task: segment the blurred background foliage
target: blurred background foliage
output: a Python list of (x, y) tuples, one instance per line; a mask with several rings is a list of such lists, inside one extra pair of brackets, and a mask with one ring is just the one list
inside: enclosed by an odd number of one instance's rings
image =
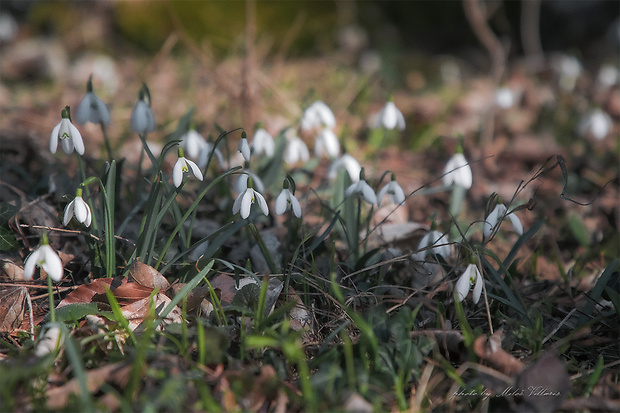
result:
[[(256, 0), (256, 33), (271, 40), (278, 49), (284, 42), (292, 41), (287, 52), (293, 56), (308, 55), (327, 52), (338, 48), (339, 29), (352, 25), (363, 28), (363, 36), (369, 47), (433, 53), (457, 53), (479, 45), (468, 24), (460, 1), (330, 1), (302, 0), (286, 1)], [(156, 52), (175, 29), (181, 29), (196, 42), (209, 45), (217, 57), (231, 51), (231, 46), (241, 46), (244, 32), (246, 2), (239, 0), (202, 0), (68, 1), (41, 1), (5, 0), (2, 7), (22, 16), (33, 26), (43, 31), (65, 33), (73, 30), (84, 8), (94, 12), (108, 13), (116, 30), (115, 35), (130, 41), (139, 49), (149, 52)], [(578, 1), (550, 0), (541, 2), (541, 40), (544, 51), (560, 50), (573, 52), (585, 59), (595, 59), (605, 55), (618, 56), (619, 9), (616, 0), (582, 0)], [(486, 7), (494, 13), (490, 23), (497, 33), (510, 41), (511, 54), (518, 55), (521, 51), (519, 33), (522, 1), (486, 1)]]

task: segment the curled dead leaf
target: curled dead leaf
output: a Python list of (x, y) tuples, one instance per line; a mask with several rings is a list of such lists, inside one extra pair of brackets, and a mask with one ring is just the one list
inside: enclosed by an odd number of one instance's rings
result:
[(502, 349), (501, 344), (503, 334), (501, 329), (499, 330), (487, 339), (483, 336), (479, 336), (474, 342), (473, 347), (475, 354), (483, 360), (509, 377), (513, 377), (521, 372), (525, 366), (521, 361)]
[(129, 268), (129, 273), (130, 279), (143, 286), (153, 289), (159, 289), (163, 292), (167, 291), (170, 286), (170, 284), (164, 276), (154, 268), (139, 261), (134, 261)]

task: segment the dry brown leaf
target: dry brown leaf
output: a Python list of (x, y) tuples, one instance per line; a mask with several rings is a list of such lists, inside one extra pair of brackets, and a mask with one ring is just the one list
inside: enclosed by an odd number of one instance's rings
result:
[(19, 281), (24, 281), (24, 273), (23, 268), (10, 261), (3, 261), (3, 270), (6, 274), (10, 280)]
[[(145, 298), (135, 301), (120, 308), (123, 315), (129, 323), (129, 326), (132, 331), (136, 329), (144, 320), (149, 314), (150, 297), (146, 297)], [(171, 299), (162, 293), (157, 293), (153, 298), (155, 306), (155, 311), (158, 316), (171, 301)], [(182, 311), (176, 306), (166, 317), (163, 324), (176, 323), (182, 323)]]
[(76, 289), (70, 293), (58, 304), (58, 308), (69, 304), (80, 303), (89, 303), (94, 301), (93, 297), (101, 294), (105, 295), (106, 288), (111, 289), (112, 287), (113, 279), (109, 278), (99, 278), (88, 284), (81, 285)]
[(17, 329), (21, 326), (23, 318), (24, 308), (27, 291), (26, 287), (7, 287), (0, 290), (0, 332), (6, 332), (10, 333)]
[[(187, 301), (186, 308), (188, 312), (193, 311), (203, 306), (203, 301), (207, 301), (209, 304), (205, 304), (209, 306), (211, 297), (208, 286), (199, 286), (191, 290), (187, 295)], [(168, 292), (169, 297), (173, 299), (186, 284), (184, 283), (177, 283), (172, 285)], [(215, 289), (216, 296), (221, 299), (220, 289)]]
[[(86, 387), (92, 394), (98, 391), (105, 383), (111, 383), (121, 387), (126, 385), (131, 366), (123, 362), (119, 362), (94, 369), (86, 372)], [(75, 378), (66, 383), (62, 386), (50, 389), (46, 392), (47, 400), (47, 406), (49, 409), (56, 410), (64, 408), (67, 404), (70, 395), (80, 393), (80, 382)]]
[(568, 395), (570, 391), (570, 380), (564, 363), (557, 355), (552, 352), (545, 352), (534, 365), (530, 366), (522, 372), (517, 381), (518, 388), (524, 391), (523, 400), (524, 409), (528, 411), (543, 412), (551, 412), (556, 410), (561, 406), (563, 401)]
[(220, 273), (213, 278), (210, 282), (211, 286), (215, 289), (217, 288), (221, 291), (221, 295), (220, 299), (223, 305), (226, 304), (230, 304), (237, 292), (236, 285), (234, 278), (224, 274)]
[(509, 377), (513, 377), (521, 372), (525, 366), (521, 361), (502, 349), (501, 344), (503, 334), (501, 329), (497, 331), (497, 332), (487, 339), (483, 336), (479, 336), (474, 342), (473, 347), (475, 354), (483, 360)]
[(153, 289), (157, 288), (165, 292), (170, 288), (170, 284), (166, 278), (159, 272), (152, 267), (139, 261), (134, 261), (129, 268), (129, 273), (130, 279), (132, 279), (142, 286)]

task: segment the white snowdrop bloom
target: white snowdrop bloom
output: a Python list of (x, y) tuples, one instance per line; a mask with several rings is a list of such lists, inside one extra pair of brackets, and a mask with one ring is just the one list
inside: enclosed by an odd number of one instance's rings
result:
[(300, 161), (305, 162), (309, 161), (310, 155), (309, 150), (305, 143), (298, 137), (294, 137), (288, 141), (287, 146), (285, 150), (283, 158), (289, 164), (294, 164)]
[(445, 186), (457, 185), (467, 189), (471, 188), (473, 181), (472, 171), (466, 159), (462, 153), (455, 153), (446, 164), (444, 171), (443, 182)]
[(335, 158), (339, 156), (340, 152), (340, 146), (338, 138), (332, 129), (324, 128), (319, 134), (316, 139), (314, 148), (316, 156), (320, 158), (325, 154), (330, 158)]
[(288, 188), (283, 188), (281, 192), (276, 199), (275, 204), (274, 210), (277, 215), (281, 215), (288, 209), (289, 205), (296, 217), (301, 218), (301, 207), (299, 202), (295, 196), (291, 192)]
[(608, 114), (601, 109), (597, 108), (585, 115), (579, 122), (577, 128), (580, 134), (585, 137), (590, 135), (596, 139), (601, 140), (608, 136), (612, 128), (612, 121)]
[(613, 86), (620, 81), (620, 73), (619, 69), (614, 66), (610, 64), (604, 64), (599, 70), (596, 81), (599, 86), (605, 89), (609, 88)]
[(483, 226), (483, 231), (484, 237), (488, 239), (488, 238), (498, 230), (501, 223), (506, 217), (510, 220), (512, 224), (514, 229), (519, 235), (523, 235), (523, 227), (518, 217), (513, 213), (507, 214), (507, 210), (504, 204), (497, 204), (495, 207), (486, 219)]
[(209, 162), (209, 158), (215, 156), (221, 169), (225, 169), (225, 163), (224, 158), (220, 150), (216, 147), (211, 142), (207, 142), (201, 150), (198, 156), (197, 163), (201, 169), (206, 167), (208, 162)]
[(260, 177), (253, 172), (248, 170), (244, 170), (239, 175), (237, 179), (234, 184), (234, 189), (236, 193), (241, 193), (247, 189), (249, 180), (251, 178), (253, 183), (253, 187), (258, 191), (262, 193), (266, 190)]
[(472, 286), (474, 287), (473, 292), (473, 300), (475, 304), (477, 304), (481, 296), (484, 281), (476, 265), (474, 264), (469, 264), (465, 271), (458, 279), (456, 284), (457, 298), (459, 302), (464, 301)]
[(393, 101), (389, 100), (385, 105), (379, 113), (376, 120), (375, 128), (384, 128), (390, 130), (397, 128), (400, 130), (405, 130), (405, 121), (402, 113), (396, 106)]
[[(345, 197), (349, 197), (353, 195), (359, 196), (363, 199), (368, 203), (372, 205), (377, 205), (377, 198), (375, 192), (365, 180), (362, 176), (358, 181), (352, 184), (346, 189), (345, 193)], [(360, 175), (363, 175), (363, 169), (360, 173)]]
[(333, 128), (336, 124), (336, 119), (331, 109), (322, 101), (318, 100), (309, 106), (303, 113), (301, 123), (301, 129), (306, 130), (321, 127)]
[(64, 274), (63, 264), (59, 256), (48, 244), (47, 237), (44, 235), (41, 245), (30, 254), (26, 259), (24, 265), (24, 279), (28, 280), (32, 279), (36, 267), (40, 267), (55, 281), (60, 281)]
[(185, 134), (181, 136), (181, 141), (180, 145), (189, 158), (198, 159), (200, 155), (202, 150), (207, 146), (207, 142), (202, 135), (192, 128), (193, 129), (188, 130)]
[(110, 122), (110, 115), (106, 106), (96, 95), (93, 91), (92, 82), (92, 74), (87, 83), (87, 91), (76, 112), (76, 120), (80, 125), (89, 122), (96, 124), (102, 123), (107, 126)]
[(89, 227), (91, 223), (92, 219), (92, 214), (89, 205), (83, 200), (82, 195), (82, 189), (78, 188), (76, 192), (76, 196), (66, 207), (64, 211), (63, 225), (67, 226), (71, 220), (74, 215), (76, 220), (84, 225), (84, 226)]
[(70, 109), (67, 105), (62, 112), (62, 119), (53, 129), (50, 138), (50, 150), (52, 154), (56, 153), (59, 139), (63, 150), (66, 154), (70, 154), (75, 149), (78, 154), (83, 155), (85, 150), (81, 135), (78, 129), (70, 122)]
[(182, 183), (184, 174), (190, 172), (200, 181), (204, 179), (201, 171), (199, 167), (194, 162), (190, 160), (185, 158), (182, 148), (179, 145), (178, 150), (178, 159), (173, 168), (172, 176), (174, 185), (178, 188)]
[(350, 178), (353, 183), (359, 181), (359, 176), (362, 168), (358, 161), (352, 156), (348, 154), (344, 154), (339, 158), (332, 163), (328, 172), (328, 178), (334, 180), (337, 176), (338, 172), (341, 168), (345, 168), (348, 173)]
[(258, 128), (255, 132), (252, 140), (251, 147), (256, 155), (264, 154), (268, 157), (273, 157), (275, 150), (275, 142), (272, 136), (266, 130), (262, 128)]
[(516, 102), (516, 94), (510, 88), (506, 87), (501, 87), (495, 91), (495, 102), (497, 106), (503, 109), (508, 109), (514, 106)]
[[(446, 235), (436, 230), (431, 230), (422, 237), (418, 245), (419, 252), (411, 256), (418, 261), (423, 261), (425, 257), (433, 254), (442, 256), (446, 260), (451, 254), (450, 245), (448, 245), (448, 239)], [(445, 244), (447, 245), (440, 245)]]
[(153, 132), (155, 129), (155, 122), (152, 110), (150, 105), (151, 103), (150, 94), (145, 84), (144, 84), (139, 93), (139, 98), (132, 111), (130, 119), (130, 130), (135, 133), (143, 134), (149, 132)]
[(38, 341), (35, 346), (34, 352), (37, 357), (43, 357), (54, 352), (59, 348), (63, 341), (63, 339), (61, 335), (61, 331), (59, 323), (47, 323), (44, 327), (44, 333), (40, 336)]
[(390, 195), (391, 202), (397, 205), (401, 205), (405, 200), (405, 195), (403, 190), (395, 180), (393, 175), (392, 180), (382, 187), (377, 196), (378, 203), (379, 207), (383, 199), (386, 195)]
[(557, 74), (559, 79), (559, 85), (564, 91), (569, 92), (575, 88), (576, 82), (582, 71), (582, 66), (580, 62), (576, 57), (567, 55), (561, 55), (554, 60), (553, 67)]
[(241, 217), (245, 220), (249, 216), (252, 204), (257, 203), (266, 217), (269, 213), (267, 204), (263, 196), (259, 192), (254, 190), (252, 187), (247, 187), (246, 190), (239, 194), (239, 195), (234, 202), (232, 210), (233, 214), (239, 212)]
[(250, 161), (251, 153), (250, 147), (246, 137), (245, 132), (242, 135), (242, 137), (239, 142), (238, 147), (239, 152), (241, 153), (245, 161), (248, 162)]

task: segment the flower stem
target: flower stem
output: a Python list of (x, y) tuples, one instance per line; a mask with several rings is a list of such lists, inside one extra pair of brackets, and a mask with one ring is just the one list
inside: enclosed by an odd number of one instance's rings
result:
[(113, 159), (111, 147), (105, 126), (105, 125), (101, 120), (99, 123), (103, 134), (104, 140), (108, 154), (108, 161), (111, 163)]
[(50, 310), (50, 320), (52, 323), (56, 322), (56, 317), (54, 303), (54, 293), (53, 289), (52, 280), (48, 273), (47, 277), (48, 289), (49, 306)]

